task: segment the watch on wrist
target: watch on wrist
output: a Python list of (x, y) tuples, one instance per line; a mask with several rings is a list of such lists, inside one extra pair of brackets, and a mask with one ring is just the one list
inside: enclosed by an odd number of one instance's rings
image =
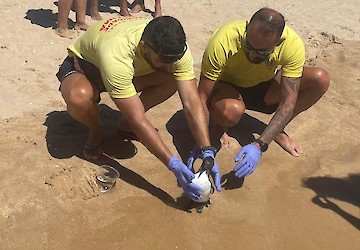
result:
[(258, 143), (260, 147), (261, 152), (265, 152), (268, 148), (268, 144), (259, 139), (256, 139), (254, 142)]

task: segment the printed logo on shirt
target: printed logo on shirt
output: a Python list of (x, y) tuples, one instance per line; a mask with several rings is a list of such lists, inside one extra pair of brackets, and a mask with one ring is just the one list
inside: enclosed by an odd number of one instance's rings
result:
[(118, 17), (116, 18), (111, 18), (106, 21), (102, 26), (99, 31), (103, 31), (106, 32), (111, 30), (119, 24), (130, 21), (133, 21), (143, 19), (140, 17)]

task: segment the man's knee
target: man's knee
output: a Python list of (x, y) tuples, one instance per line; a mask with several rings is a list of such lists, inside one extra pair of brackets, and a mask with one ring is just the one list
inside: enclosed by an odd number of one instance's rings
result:
[(227, 102), (229, 103), (217, 104), (213, 105), (212, 110), (213, 116), (216, 123), (222, 126), (228, 127), (232, 127), (236, 125), (240, 120), (245, 110), (243, 105), (242, 105), (238, 102)]
[(89, 82), (89, 86), (82, 84), (77, 85), (66, 82), (66, 78), (62, 84), (61, 91), (62, 95), (65, 101), (68, 105), (74, 105), (79, 106), (77, 105), (82, 105), (85, 103), (93, 102), (94, 100), (94, 92), (90, 83)]
[(328, 89), (330, 85), (330, 78), (329, 74), (325, 69), (321, 68), (317, 68), (314, 74), (314, 78), (317, 86), (322, 93), (325, 93)]

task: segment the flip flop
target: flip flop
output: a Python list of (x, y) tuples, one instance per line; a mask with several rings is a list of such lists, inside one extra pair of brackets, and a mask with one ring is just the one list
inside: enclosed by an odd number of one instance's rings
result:
[(100, 158), (103, 154), (104, 153), (101, 147), (101, 142), (100, 144), (94, 147), (90, 147), (90, 146), (85, 144), (82, 150), (82, 154), (87, 158), (92, 160), (96, 160)]

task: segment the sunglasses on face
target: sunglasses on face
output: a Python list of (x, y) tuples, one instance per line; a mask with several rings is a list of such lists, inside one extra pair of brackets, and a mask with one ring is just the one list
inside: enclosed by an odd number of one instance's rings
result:
[(186, 42), (184, 48), (182, 52), (178, 54), (165, 54), (161, 53), (155, 49), (154, 48), (149, 42), (145, 41), (144, 41), (147, 46), (156, 53), (158, 54), (164, 63), (173, 63), (182, 58), (185, 53), (187, 49), (187, 45)]
[(264, 57), (269, 56), (272, 52), (273, 54), (273, 52), (275, 48), (271, 50), (267, 51), (268, 50), (260, 50), (256, 49), (249, 44), (246, 38), (247, 37), (247, 33), (245, 31), (244, 35), (243, 35), (241, 40), (242, 46), (248, 50), (253, 51), (259, 55)]

